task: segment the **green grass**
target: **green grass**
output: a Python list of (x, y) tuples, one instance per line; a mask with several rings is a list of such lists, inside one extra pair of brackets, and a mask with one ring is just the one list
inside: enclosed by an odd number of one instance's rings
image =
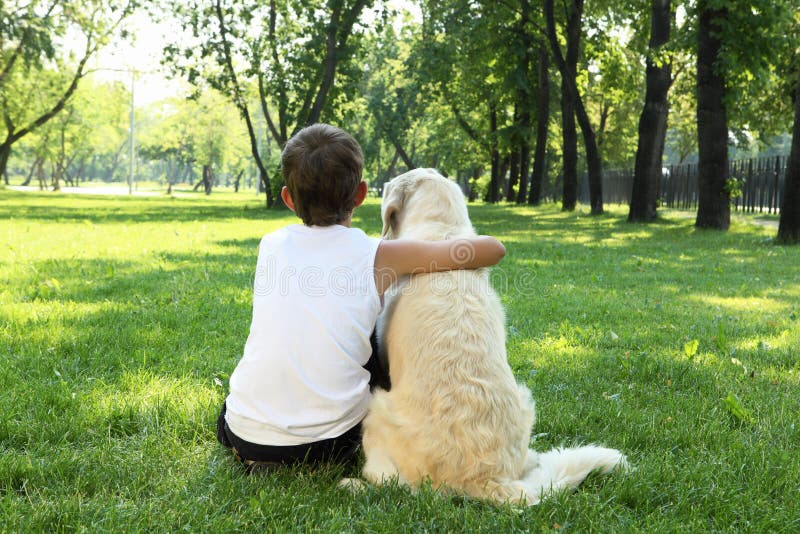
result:
[[(355, 496), (335, 489), (343, 468), (293, 469), (247, 477), (214, 440), (214, 421), (249, 328), (251, 287), (258, 241), (264, 233), (295, 221), (287, 211), (264, 211), (261, 199), (249, 194), (174, 199), (76, 196), (0, 192), (0, 530), (233, 531), (514, 531), (562, 529), (570, 531), (799, 531), (800, 520), (800, 248), (781, 248), (771, 241), (775, 231), (737, 218), (728, 233), (696, 231), (686, 214), (669, 211), (654, 225), (630, 225), (620, 207), (599, 218), (559, 212), (554, 205), (535, 208), (476, 206), (470, 209), (478, 231), (501, 237), (509, 254), (492, 275), (507, 310), (509, 360), (518, 378), (531, 388), (539, 410), (534, 447), (541, 450), (562, 444), (597, 442), (624, 450), (635, 466), (633, 473), (590, 478), (576, 493), (557, 496), (524, 511), (390, 486)], [(373, 199), (356, 213), (355, 224), (375, 235), (379, 230), (379, 203)]]

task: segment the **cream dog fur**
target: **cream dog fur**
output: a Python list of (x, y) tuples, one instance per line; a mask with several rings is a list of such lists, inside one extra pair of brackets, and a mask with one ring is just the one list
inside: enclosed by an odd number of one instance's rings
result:
[[(428, 479), (433, 486), (496, 502), (537, 503), (547, 492), (577, 486), (592, 470), (607, 472), (626, 463), (620, 451), (593, 446), (553, 450), (539, 455), (528, 447), (535, 417), (534, 404), (528, 388), (517, 383), (506, 360), (504, 314), (499, 298), (490, 285), (487, 268), (416, 275), (398, 281), (385, 296), (385, 308), (378, 325), (379, 342), (388, 360), (392, 385), (391, 391), (376, 390), (363, 425), (363, 445), (366, 457), (363, 476), (375, 485), (394, 478), (414, 488)], [(417, 169), (392, 179), (384, 188), (382, 211), (384, 239), (408, 238), (432, 240), (475, 236), (461, 191), (456, 184), (431, 169)], [(465, 247), (457, 253), (467, 255), (472, 251)]]

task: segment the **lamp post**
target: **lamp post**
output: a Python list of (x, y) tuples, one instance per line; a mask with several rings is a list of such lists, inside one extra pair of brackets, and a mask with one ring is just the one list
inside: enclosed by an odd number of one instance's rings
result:
[(130, 153), (129, 170), (128, 183), (129, 195), (132, 195), (135, 167), (135, 126), (134, 103), (135, 69), (131, 68), (130, 71), (131, 75), (130, 98)]

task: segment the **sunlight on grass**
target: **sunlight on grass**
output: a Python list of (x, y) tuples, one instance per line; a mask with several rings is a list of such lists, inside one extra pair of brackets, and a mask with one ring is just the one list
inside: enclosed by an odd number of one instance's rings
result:
[(208, 386), (201, 386), (194, 381), (154, 376), (150, 371), (140, 370), (123, 372), (114, 383), (96, 382), (90, 389), (82, 391), (79, 395), (81, 410), (90, 427), (106, 431), (111, 435), (156, 434), (163, 431), (172, 432), (185, 429), (192, 433), (202, 426), (210, 407), (218, 407), (221, 386), (210, 382)]
[(770, 312), (777, 313), (790, 310), (791, 306), (786, 303), (782, 303), (769, 298), (747, 297), (727, 297), (705, 294), (690, 294), (683, 297), (698, 304), (703, 304), (717, 307), (722, 310), (726, 310), (740, 312), (747, 312), (758, 311), (762, 313)]
[[(627, 476), (587, 480), (588, 490), (555, 497), (525, 511), (444, 497), (427, 489), (414, 494), (389, 486), (351, 497), (335, 490), (343, 468), (288, 470), (247, 478), (214, 440), (214, 422), (250, 327), (253, 273), (260, 236), (298, 220), (287, 210), (264, 210), (262, 198), (231, 194), (177, 198), (82, 197), (0, 191), (0, 360), (0, 514), (8, 531), (121, 530), (125, 531), (230, 530), (360, 530), (525, 531), (565, 524), (574, 531), (793, 530), (800, 513), (800, 460), (792, 453), (800, 438), (800, 248), (776, 247), (773, 232), (738, 216), (727, 233), (695, 230), (692, 215), (664, 209), (654, 225), (627, 224), (625, 206), (609, 206), (604, 217), (590, 217), (585, 207), (568, 214), (552, 203), (540, 207), (473, 205), (469, 209), (477, 231), (500, 237), (509, 253), (490, 275), (506, 309), (508, 358), (518, 380), (529, 385), (537, 405), (534, 447), (595, 442), (623, 449), (638, 468)], [(373, 236), (380, 233), (380, 199), (371, 198), (355, 212), (354, 224)]]

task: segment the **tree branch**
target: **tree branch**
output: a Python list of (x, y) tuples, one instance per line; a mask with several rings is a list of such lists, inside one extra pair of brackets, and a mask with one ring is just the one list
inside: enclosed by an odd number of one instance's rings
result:
[(273, 202), (273, 197), (269, 182), (268, 173), (263, 163), (258, 147), (257, 140), (251, 118), (246, 101), (243, 96), (232, 62), (232, 55), (229, 41), (228, 40), (228, 31), (225, 23), (220, 0), (215, 0), (215, 10), (219, 24), (220, 30), (220, 35), (223, 46), (225, 65), (233, 85), (234, 95), (234, 102), (244, 119), (249, 133), (251, 144), (251, 151), (265, 186), (267, 198), (267, 203), (271, 205)]

